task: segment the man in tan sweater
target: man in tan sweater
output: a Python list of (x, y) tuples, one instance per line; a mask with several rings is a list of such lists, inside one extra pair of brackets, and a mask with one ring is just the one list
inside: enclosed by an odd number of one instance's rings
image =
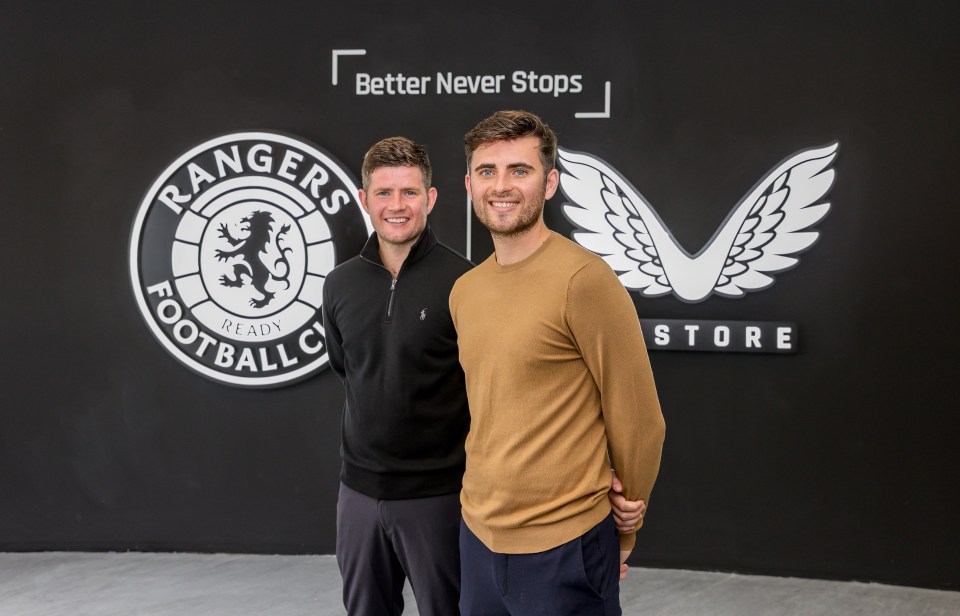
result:
[(461, 614), (552, 615), (620, 614), (618, 568), (633, 548), (636, 528), (617, 534), (607, 495), (611, 485), (611, 465), (617, 470), (626, 499), (647, 501), (658, 471), (665, 428), (635, 308), (623, 286), (605, 261), (544, 226), (543, 205), (556, 191), (560, 176), (555, 168), (556, 136), (537, 116), (526, 112), (504, 111), (482, 121), (465, 136), (468, 170), (465, 181), (477, 218), (491, 231), (496, 253), (457, 281), (450, 296), (451, 315), (456, 327), (472, 422), (466, 443), (467, 462), (461, 497)]

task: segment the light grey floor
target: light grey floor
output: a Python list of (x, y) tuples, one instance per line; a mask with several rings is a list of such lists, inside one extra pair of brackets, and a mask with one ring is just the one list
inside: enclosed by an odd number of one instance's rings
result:
[[(333, 556), (267, 556), (128, 553), (117, 554), (55, 553), (0, 553), (0, 616), (342, 616), (339, 573)], [(625, 615), (808, 616), (831, 615), (960, 615), (960, 593), (881, 585), (668, 570), (633, 569), (620, 594)], [(417, 615), (412, 596), (408, 591), (408, 615)]]

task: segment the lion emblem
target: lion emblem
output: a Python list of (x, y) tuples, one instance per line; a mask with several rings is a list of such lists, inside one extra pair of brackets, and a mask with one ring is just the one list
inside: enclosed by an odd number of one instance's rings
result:
[[(236, 238), (232, 236), (226, 224), (222, 222), (219, 228), (219, 236), (227, 241), (235, 249), (231, 250), (216, 250), (215, 254), (216, 260), (225, 262), (231, 259), (241, 259), (233, 264), (233, 278), (226, 274), (220, 276), (220, 284), (226, 287), (240, 288), (246, 284), (244, 278), (249, 279), (249, 283), (263, 297), (259, 299), (252, 297), (249, 304), (256, 308), (264, 308), (274, 299), (275, 293), (266, 289), (267, 283), (271, 281), (285, 282), (289, 289), (290, 266), (286, 256), (293, 248), (281, 247), (282, 238), (290, 229), (290, 225), (284, 225), (273, 235), (274, 218), (271, 213), (263, 211), (255, 211), (241, 220), (241, 231), (249, 232), (245, 238)], [(280, 275), (273, 272), (263, 261), (260, 254), (266, 255), (268, 245), (274, 241), (281, 256), (273, 262), (273, 270), (283, 267)]]

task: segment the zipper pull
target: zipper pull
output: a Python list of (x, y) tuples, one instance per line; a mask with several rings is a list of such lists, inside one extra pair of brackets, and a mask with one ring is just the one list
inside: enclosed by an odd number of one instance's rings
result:
[(389, 322), (392, 318), (392, 313), (394, 298), (395, 289), (397, 282), (397, 278), (392, 278), (392, 281), (390, 289), (390, 293), (387, 310), (386, 319)]

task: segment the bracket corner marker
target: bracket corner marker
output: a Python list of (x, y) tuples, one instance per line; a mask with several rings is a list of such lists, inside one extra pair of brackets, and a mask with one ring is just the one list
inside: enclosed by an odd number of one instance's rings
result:
[(357, 56), (366, 55), (366, 49), (335, 49), (331, 50), (332, 58), (332, 85), (338, 85), (338, 62), (339, 56)]
[(611, 110), (611, 81), (606, 81), (604, 85), (605, 99), (604, 108), (603, 112), (575, 112), (575, 118), (580, 119), (598, 118), (599, 119), (609, 119)]

